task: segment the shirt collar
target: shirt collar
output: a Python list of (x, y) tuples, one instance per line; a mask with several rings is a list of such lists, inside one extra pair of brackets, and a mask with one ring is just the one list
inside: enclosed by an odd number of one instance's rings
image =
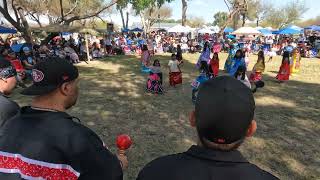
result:
[(6, 98), (10, 98), (9, 97), (5, 95), (1, 92), (0, 91), (0, 96), (2, 96)]
[(210, 149), (205, 148), (198, 146), (194, 145), (185, 153), (187, 154), (194, 157), (202, 159), (206, 159), (214, 161), (229, 162), (248, 163), (248, 162), (242, 155), (238, 150), (226, 151), (221, 151)]

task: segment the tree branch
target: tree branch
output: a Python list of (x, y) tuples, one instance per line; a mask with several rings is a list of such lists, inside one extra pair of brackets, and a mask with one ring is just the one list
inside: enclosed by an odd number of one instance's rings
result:
[[(5, 8), (0, 6), (0, 12), (3, 16), (10, 24), (16, 28), (16, 29), (21, 30), (21, 29), (18, 22), (12, 18), (9, 12), (8, 11), (8, 7), (6, 10)], [(3, 0), (5, 1), (7, 0)]]
[(69, 10), (65, 15), (66, 16), (70, 15), (77, 7), (79, 2), (79, 0), (76, 0), (74, 7)]
[(230, 8), (228, 4), (227, 0), (224, 0), (225, 3), (227, 7), (229, 12), (230, 12)]
[(109, 8), (118, 2), (116, 1), (118, 0), (113, 0), (112, 2), (96, 12), (91, 14), (80, 16), (75, 16), (68, 19), (64, 21), (64, 24), (69, 24), (74, 21), (77, 20), (87, 19), (92, 17), (96, 17), (97, 16), (105, 10)]
[(8, 11), (7, 0), (3, 0), (2, 3), (3, 1), (3, 6), (4, 10)]
[(60, 5), (60, 11), (61, 17), (61, 21), (64, 21), (64, 15), (63, 8), (63, 4), (62, 0), (59, 1)]
[(20, 23), (20, 18), (17, 11), (16, 7), (14, 3), (14, 0), (11, 1), (12, 4), (11, 5), (14, 12), (16, 19), (16, 21), (19, 25)]
[(28, 12), (27, 14), (29, 15), (30, 19), (38, 23), (39, 26), (42, 27), (42, 25), (40, 21), (40, 17), (41, 16), (37, 15), (38, 17), (35, 16), (34, 13)]

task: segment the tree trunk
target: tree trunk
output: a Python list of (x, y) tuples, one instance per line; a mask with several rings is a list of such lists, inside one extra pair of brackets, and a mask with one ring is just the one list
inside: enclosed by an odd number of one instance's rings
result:
[(18, 13), (21, 19), (22, 24), (23, 26), (22, 30), (24, 39), (25, 39), (27, 43), (32, 43), (33, 45), (33, 40), (30, 28), (28, 23), (24, 15), (23, 9), (22, 8), (18, 8)]
[(146, 22), (144, 17), (144, 13), (142, 12), (138, 13), (140, 14), (141, 22), (143, 26), (144, 32), (145, 37), (148, 31), (146, 26)]
[(233, 18), (233, 29), (236, 30), (238, 26), (239, 16), (239, 14), (236, 14)]
[(187, 6), (187, 0), (182, 0), (182, 19), (181, 23), (182, 21), (182, 26), (185, 26), (186, 24), (186, 20)]
[(224, 32), (224, 30), (227, 26), (229, 24), (233, 21), (234, 21), (234, 19), (236, 15), (239, 11), (240, 10), (233, 10), (229, 15), (227, 20), (223, 26), (219, 28), (221, 29), (220, 30), (219, 35), (222, 36)]
[(119, 11), (121, 16), (123, 28), (124, 30), (126, 28), (125, 21), (122, 8), (120, 8)]
[(129, 16), (129, 12), (126, 12), (126, 28), (128, 28)]
[(256, 24), (257, 28), (259, 25), (259, 19), (257, 19)]
[(246, 16), (245, 14), (242, 14), (242, 27), (244, 27), (245, 26)]

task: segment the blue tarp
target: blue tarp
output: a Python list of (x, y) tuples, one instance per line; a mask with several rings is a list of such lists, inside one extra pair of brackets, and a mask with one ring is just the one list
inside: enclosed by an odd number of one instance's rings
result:
[(230, 33), (234, 31), (234, 29), (229, 27), (226, 27), (224, 30), (225, 33)]
[(303, 32), (300, 30), (288, 28), (284, 28), (284, 29), (279, 30), (278, 34), (290, 35), (293, 34), (300, 34)]
[(121, 30), (123, 31), (121, 32), (129, 32), (130, 30), (126, 28)]
[(135, 28), (129, 31), (136, 32), (143, 32), (143, 29), (137, 28)]
[(309, 26), (304, 29), (316, 31), (320, 31), (320, 26), (312, 25), (313, 26)]
[(280, 29), (278, 33), (279, 34), (283, 34), (287, 35), (292, 34), (301, 34), (303, 30), (303, 29), (296, 28), (292, 26), (290, 26), (283, 29)]
[(14, 34), (18, 32), (14, 29), (9, 28), (2, 26), (0, 26), (0, 34)]
[(259, 31), (264, 35), (271, 35), (272, 33), (270, 30), (266, 29), (260, 29), (257, 31)]

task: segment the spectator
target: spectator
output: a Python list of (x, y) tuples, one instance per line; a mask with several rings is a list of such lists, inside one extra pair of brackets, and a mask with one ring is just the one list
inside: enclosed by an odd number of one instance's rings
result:
[[(7, 159), (8, 164), (18, 162), (22, 162), (15, 166), (5, 166), (0, 173), (0, 179), (18, 179), (28, 177), (27, 179), (70, 179), (93, 180), (98, 179), (119, 180), (123, 180), (123, 173), (121, 167), (126, 168), (128, 163), (124, 155), (115, 156), (107, 149), (102, 141), (93, 131), (79, 123), (73, 121), (75, 118), (64, 112), (75, 104), (78, 97), (78, 90), (79, 78), (78, 69), (68, 62), (62, 59), (48, 59), (47, 61), (41, 62), (34, 67), (33, 72), (33, 85), (23, 91), (22, 94), (34, 96), (31, 106), (23, 107), (19, 114), (5, 123), (5, 127), (1, 129), (0, 148), (1, 157)], [(14, 159), (9, 157), (15, 157)]]
[(226, 180), (237, 179), (272, 180), (277, 178), (269, 173), (250, 163), (242, 156), (238, 149), (247, 137), (251, 137), (255, 133), (257, 126), (254, 117), (255, 104), (253, 95), (250, 89), (234, 78), (225, 76), (221, 76), (214, 79), (206, 81), (200, 88), (195, 105), (195, 110), (190, 115), (190, 122), (191, 126), (197, 128), (198, 144), (191, 147), (187, 152), (158, 158), (145, 166), (138, 175), (137, 180), (213, 180), (211, 179)]
[(8, 98), (8, 95), (10, 95), (15, 87), (17, 82), (15, 76), (16, 76), (16, 72), (14, 68), (9, 61), (6, 60), (0, 56), (0, 125), (1, 129), (2, 127), (7, 120), (11, 118), (18, 112), (20, 108), (19, 108), (18, 104), (12, 101)]

